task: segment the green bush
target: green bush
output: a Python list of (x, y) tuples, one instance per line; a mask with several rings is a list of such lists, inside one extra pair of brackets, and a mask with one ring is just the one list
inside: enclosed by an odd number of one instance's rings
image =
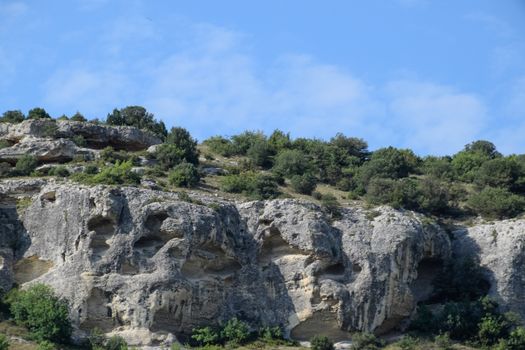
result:
[(228, 175), (221, 178), (221, 190), (232, 193), (241, 193), (249, 197), (256, 199), (269, 199), (276, 198), (280, 193), (278, 189), (278, 185), (276, 179), (272, 176), (263, 174), (259, 174), (251, 172), (244, 172), (246, 173)]
[(193, 329), (191, 337), (198, 345), (202, 346), (215, 345), (220, 343), (221, 338), (219, 332), (218, 332), (210, 327), (201, 327), (199, 328)]
[(266, 342), (272, 342), (278, 340), (283, 340), (284, 336), (283, 331), (281, 327), (277, 326), (269, 327), (271, 326), (267, 326), (262, 328), (259, 330), (259, 338), (260, 338)]
[(0, 177), (7, 177), (11, 175), (12, 168), (10, 164), (6, 162), (0, 162)]
[(266, 142), (266, 136), (261, 132), (250, 131), (246, 131), (242, 133), (231, 137), (232, 143), (236, 154), (241, 155), (246, 155), (250, 147), (257, 142), (262, 142), (260, 141)]
[(17, 324), (24, 326), (28, 329), (33, 338), (40, 340), (46, 340), (65, 343), (70, 339), (72, 329), (69, 317), (68, 305), (66, 301), (55, 296), (51, 288), (42, 284), (35, 284), (27, 290), (18, 292), (11, 297), (10, 304), (10, 311)]
[(226, 157), (230, 157), (236, 153), (233, 143), (229, 140), (221, 136), (215, 136), (207, 139), (202, 143), (210, 148), (212, 152)]
[(311, 349), (314, 350), (334, 350), (334, 344), (328, 337), (320, 335), (322, 336), (315, 336), (310, 339)]
[(0, 117), (0, 122), (19, 123), (25, 120), (25, 115), (19, 110), (10, 110), (3, 113), (1, 119)]
[(452, 343), (450, 337), (448, 333), (443, 333), (435, 336), (434, 341), (434, 342), (438, 347), (441, 350), (452, 350), (453, 348)]
[(86, 172), (86, 170), (92, 171), (96, 169), (94, 168), (85, 169), (84, 173), (77, 173), (72, 175), (71, 178), (76, 181), (87, 184), (127, 185), (136, 185), (140, 183), (141, 176), (138, 174), (132, 171), (133, 165), (130, 161), (121, 162), (117, 161), (115, 164), (104, 166), (98, 173), (92, 174)]
[(196, 186), (200, 180), (200, 176), (198, 170), (193, 164), (184, 162), (175, 167), (168, 175), (168, 180), (170, 184), (180, 187), (188, 187), (188, 188)]
[(483, 317), (478, 325), (478, 336), (479, 342), (485, 346), (489, 346), (498, 343), (499, 339), (505, 337), (508, 330), (508, 328), (504, 318), (497, 315), (488, 315)]
[(87, 122), (87, 120), (81, 113), (77, 111), (70, 119), (70, 120), (80, 122)]
[(477, 185), (482, 188), (487, 186), (494, 187), (498, 187), (510, 190), (516, 186), (516, 182), (522, 174), (520, 165), (512, 158), (504, 158), (500, 157), (486, 161), (477, 169), (474, 180)]
[(273, 132), (268, 139), (268, 143), (274, 154), (276, 154), (280, 152), (285, 149), (290, 149), (292, 146), (292, 144), (289, 133), (285, 133), (282, 131), (277, 129), (273, 131)]
[(30, 110), (29, 110), (27, 119), (51, 119), (50, 115), (42, 108), (37, 107)]
[(38, 164), (37, 160), (34, 156), (28, 155), (24, 155), (18, 159), (15, 166), (15, 170), (17, 174), (18, 175), (23, 176), (27, 176), (31, 174), (36, 168)]
[(196, 147), (196, 143), (189, 148), (185, 148), (184, 144), (187, 142), (180, 142), (180, 144), (168, 143), (163, 144), (158, 147), (155, 153), (155, 156), (159, 163), (159, 165), (162, 169), (166, 170), (170, 169), (184, 161), (190, 163), (197, 165), (198, 163), (198, 153)]
[(50, 169), (49, 168), (48, 175), (51, 176), (64, 177), (68, 177), (70, 174), (69, 170), (64, 166), (60, 165), (61, 166), (56, 166)]
[(415, 350), (418, 344), (418, 339), (415, 338), (407, 335), (404, 335), (396, 344), (400, 349), (405, 350)]
[(131, 161), (135, 165), (137, 165), (139, 161), (138, 157), (123, 150), (118, 151), (114, 150), (111, 146), (107, 146), (100, 153), (100, 157), (103, 161), (115, 164), (117, 162)]
[(49, 341), (45, 340), (38, 343), (37, 350), (56, 350), (56, 345)]
[(506, 349), (509, 350), (521, 350), (525, 349), (525, 328), (521, 327), (517, 327), (513, 330), (511, 332), (507, 339)]
[(5, 140), (1, 139), (3, 140), (0, 140), (0, 149), (11, 147), (11, 143), (9, 141)]
[(331, 194), (323, 194), (321, 198), (321, 204), (324, 210), (331, 215), (332, 218), (336, 218), (340, 217), (341, 213), (340, 212), (340, 204), (337, 200), (335, 196)]
[(85, 139), (82, 135), (74, 135), (71, 140), (79, 147), (85, 147), (87, 145), (87, 141)]
[(442, 180), (451, 181), (455, 179), (455, 173), (451, 163), (451, 157), (439, 157), (429, 156), (424, 158), (421, 166), (423, 174), (438, 179)]
[(467, 202), (468, 207), (478, 214), (480, 214), (484, 217), (489, 218), (510, 218), (515, 216), (522, 212), (525, 207), (525, 199), (517, 195), (513, 194), (507, 190), (502, 188), (496, 188), (486, 187), (480, 192), (471, 196), (470, 197)]
[(270, 158), (272, 155), (272, 151), (266, 139), (257, 139), (251, 144), (246, 153), (250, 160), (257, 166), (266, 167), (272, 164)]
[(9, 341), (6, 335), (2, 334), (0, 334), (0, 350), (8, 350), (10, 343), (9, 345)]
[(232, 318), (225, 324), (222, 330), (221, 335), (224, 340), (233, 344), (242, 345), (248, 340), (250, 336), (250, 332), (249, 327), (245, 322), (241, 321), (236, 318)]
[(125, 350), (129, 349), (127, 344), (123, 338), (119, 336), (112, 336), (105, 342), (104, 347), (105, 350)]
[(276, 156), (276, 157), (272, 171), (280, 176), (286, 177), (290, 177), (294, 175), (301, 175), (307, 172), (312, 167), (306, 156), (302, 151), (298, 150), (284, 150)]
[(128, 106), (122, 109), (114, 109), (112, 113), (107, 116), (106, 122), (108, 125), (131, 126), (141, 129), (148, 130), (150, 131), (163, 140), (167, 137), (167, 131), (164, 122), (155, 120), (154, 115), (146, 111), (145, 107), (137, 106)]
[(352, 345), (351, 350), (375, 350), (380, 348), (385, 344), (373, 334), (369, 333), (356, 333), (352, 335)]
[(291, 181), (290, 179), (292, 189), (298, 193), (310, 195), (315, 188), (316, 188), (317, 180), (313, 175), (307, 173), (303, 175), (296, 175), (292, 176)]

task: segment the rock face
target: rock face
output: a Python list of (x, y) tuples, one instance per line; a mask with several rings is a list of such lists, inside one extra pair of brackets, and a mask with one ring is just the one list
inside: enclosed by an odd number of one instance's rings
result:
[(71, 161), (76, 154), (80, 154), (79, 148), (71, 141), (66, 139), (51, 140), (47, 139), (43, 139), (25, 138), (22, 142), (15, 144), (11, 147), (0, 149), (0, 161), (8, 162), (14, 164), (21, 157), (25, 155), (32, 155), (37, 158), (38, 161), (43, 163), (50, 162), (64, 162)]
[[(180, 200), (177, 194), (136, 188), (84, 187), (76, 185), (31, 180), (2, 182), (0, 208), (0, 270), (1, 286), (8, 289), (13, 282), (25, 285), (37, 282), (49, 284), (62, 296), (70, 301), (71, 317), (79, 335), (96, 326), (107, 332), (119, 333), (133, 343), (156, 343), (188, 335), (194, 327), (212, 324), (236, 316), (254, 325), (283, 325), (295, 339), (307, 339), (321, 330), (336, 340), (348, 338), (348, 330), (364, 330), (383, 333), (398, 327), (413, 313), (416, 302), (428, 296), (433, 276), (452, 251), (448, 237), (438, 226), (424, 223), (419, 215), (382, 207), (373, 215), (360, 208), (343, 208), (341, 220), (331, 221), (315, 204), (294, 200), (279, 200), (236, 204), (203, 197), (190, 203)], [(21, 193), (31, 196), (31, 201), (16, 200)]]
[(9, 141), (14, 144), (18, 143), (26, 139), (49, 139), (72, 138), (76, 136), (82, 136), (90, 148), (102, 148), (110, 146), (116, 149), (123, 149), (131, 151), (143, 150), (153, 145), (160, 144), (161, 140), (149, 132), (143, 131), (133, 127), (96, 125), (96, 124), (71, 121), (31, 120), (27, 120), (18, 124), (0, 123), (0, 138)]

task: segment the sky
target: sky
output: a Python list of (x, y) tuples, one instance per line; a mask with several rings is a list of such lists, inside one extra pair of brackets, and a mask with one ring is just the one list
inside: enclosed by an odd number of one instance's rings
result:
[(260, 130), (270, 134), (275, 128), (287, 131), (294, 137), (314, 137), (328, 140), (338, 132), (365, 139), (372, 150), (387, 146), (410, 148), (420, 155), (452, 155), (473, 140), (490, 139), (504, 154), (525, 153), (525, 0), (285, 0), (186, 0), (45, 0), (0, 0), (0, 112), (19, 108), (23, 113), (36, 106), (45, 108), (52, 116), (71, 115), (79, 111), (87, 117), (104, 119), (113, 109), (133, 105), (142, 105), (169, 126), (183, 126), (200, 141), (214, 135), (230, 136), (246, 130)]

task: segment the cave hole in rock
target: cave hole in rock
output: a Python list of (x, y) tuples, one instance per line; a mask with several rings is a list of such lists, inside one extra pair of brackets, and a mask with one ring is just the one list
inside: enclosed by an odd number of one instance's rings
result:
[(54, 203), (56, 200), (56, 193), (55, 191), (51, 191), (49, 192), (43, 193), (40, 198), (42, 204), (50, 203)]
[(150, 258), (156, 254), (160, 248), (162, 248), (172, 237), (165, 233), (160, 230), (162, 223), (169, 216), (164, 212), (149, 215), (145, 221), (145, 227), (147, 231), (144, 236), (140, 237), (135, 243), (132, 249), (137, 253), (147, 258)]
[(135, 266), (130, 262), (129, 261), (125, 261), (121, 264), (120, 273), (120, 274), (125, 275), (134, 275), (140, 272), (139, 268)]
[(338, 263), (330, 265), (323, 269), (319, 275), (319, 279), (329, 279), (337, 281), (343, 280), (345, 277), (345, 268), (344, 264), (340, 263)]
[(415, 301), (418, 302), (425, 301), (431, 297), (433, 293), (434, 289), (433, 282), (437, 275), (442, 271), (444, 264), (442, 260), (438, 258), (424, 258), (419, 262), (417, 270), (417, 278), (411, 283), (410, 288), (413, 294)]
[(357, 263), (353, 263), (352, 266), (352, 272), (355, 274), (357, 274), (361, 272), (362, 271), (362, 267)]
[(406, 318), (406, 316), (394, 315), (392, 315), (383, 321), (383, 322), (380, 326), (375, 329), (373, 333), (378, 336), (382, 335), (386, 335), (390, 333), (391, 332), (399, 330), (400, 327), (402, 323)]
[(13, 267), (14, 279), (15, 283), (19, 284), (19, 285), (33, 280), (43, 275), (49, 271), (53, 266), (53, 262), (48, 260), (41, 260), (38, 256), (34, 255), (29, 257), (21, 259), (15, 263)]
[(327, 310), (326, 310), (316, 312), (309, 318), (303, 321), (291, 330), (290, 335), (292, 339), (300, 341), (308, 341), (314, 336), (319, 335), (323, 335), (335, 342), (339, 341), (348, 340), (351, 338), (351, 334), (348, 332), (341, 329), (339, 325), (335, 314)]
[(110, 219), (105, 217), (97, 216), (89, 220), (87, 226), (88, 230), (95, 232), (91, 239), (90, 246), (93, 252), (93, 257), (96, 261), (101, 258), (109, 248), (107, 241), (114, 235), (115, 231), (115, 226), (114, 221)]
[(112, 297), (111, 293), (102, 290), (98, 288), (94, 288), (86, 302), (86, 318), (81, 323), (80, 328), (84, 330), (91, 330), (96, 327), (100, 328), (102, 331), (107, 332), (111, 331), (116, 325), (116, 323), (113, 317), (113, 311), (111, 307), (111, 301)]
[(263, 244), (260, 250), (259, 257), (259, 261), (264, 264), (267, 264), (280, 258), (287, 255), (308, 255), (307, 253), (299, 249), (292, 246), (282, 238), (280, 233), (277, 229), (273, 228), (270, 231), (270, 236), (264, 238)]
[(241, 265), (234, 259), (226, 255), (226, 253), (218, 246), (209, 244), (203, 246), (198, 249), (194, 250), (187, 260), (184, 263), (181, 269), (183, 276), (189, 279), (200, 279), (206, 276), (217, 276), (226, 278), (234, 274), (241, 269)]

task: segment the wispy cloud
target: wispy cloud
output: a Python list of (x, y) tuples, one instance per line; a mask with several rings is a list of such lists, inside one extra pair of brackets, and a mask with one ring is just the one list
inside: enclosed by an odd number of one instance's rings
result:
[[(477, 137), (487, 118), (486, 107), (479, 96), (439, 84), (414, 79), (373, 84), (336, 65), (320, 62), (310, 55), (284, 54), (278, 57), (269, 65), (261, 66), (255, 55), (250, 52), (246, 36), (231, 30), (206, 24), (186, 23), (180, 31), (184, 36), (168, 55), (160, 56), (153, 55), (143, 58), (126, 59), (129, 55), (117, 52), (114, 64), (101, 66), (78, 62), (70, 67), (53, 72), (44, 88), (46, 103), (62, 110), (80, 110), (90, 116), (100, 117), (113, 108), (130, 104), (142, 104), (170, 125), (181, 125), (187, 128), (200, 140), (215, 134), (230, 134), (247, 129), (258, 129), (270, 132), (276, 128), (291, 131), (295, 137), (302, 136), (327, 138), (339, 132), (367, 139), (373, 148), (391, 144), (414, 148), (421, 153), (452, 153)], [(111, 47), (112, 43), (119, 45), (134, 39), (136, 33), (117, 21), (113, 30), (100, 39)], [(154, 34), (161, 32), (154, 23), (148, 22), (148, 27), (143, 37), (136, 38), (135, 45), (157, 40), (159, 45), (171, 44), (173, 38), (162, 38)]]
[[(389, 113), (392, 117), (392, 123), (397, 124), (400, 131), (398, 143), (407, 147), (411, 147), (434, 154), (449, 154), (457, 152), (468, 142), (477, 138), (487, 123), (487, 109), (481, 98), (473, 94), (459, 91), (449, 87), (426, 82), (410, 81), (390, 82), (387, 86), (389, 97)], [(391, 124), (392, 129), (397, 127)]]
[(0, 3), (0, 16), (3, 20), (20, 16), (27, 12), (28, 8), (29, 8), (27, 4), (23, 2), (19, 1), (12, 1), (14, 2), (10, 2)]

